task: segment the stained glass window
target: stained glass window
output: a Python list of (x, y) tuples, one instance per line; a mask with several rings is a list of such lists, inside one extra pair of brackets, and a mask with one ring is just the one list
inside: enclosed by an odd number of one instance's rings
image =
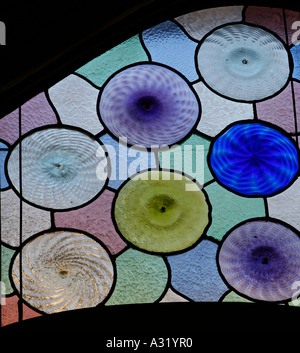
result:
[(287, 306), (299, 306), (300, 269), (299, 202), (300, 47), (297, 32), (300, 16), (298, 12), (274, 8), (250, 6), (229, 6), (196, 11), (172, 18), (144, 30), (86, 63), (0, 120), (1, 254), (1, 326), (45, 315), (88, 308), (120, 305), (176, 302), (226, 302), (269, 303)]

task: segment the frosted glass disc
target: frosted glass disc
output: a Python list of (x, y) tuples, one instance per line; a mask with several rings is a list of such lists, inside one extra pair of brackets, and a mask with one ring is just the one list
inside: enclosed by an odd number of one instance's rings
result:
[(288, 54), (283, 43), (271, 33), (259, 27), (242, 24), (230, 24), (215, 30), (204, 40), (199, 49), (197, 57), (198, 67), (201, 75), (209, 87), (218, 93), (228, 98), (243, 101), (259, 101), (273, 95), (285, 86), (289, 78), (290, 71)]
[(8, 165), (8, 174), (12, 184), (19, 193), (20, 191), (19, 154), (20, 145), (21, 146), (22, 166), (22, 196), (28, 201), (34, 204), (49, 209), (67, 209), (76, 207), (84, 204), (89, 201), (101, 191), (105, 184), (108, 172), (108, 168), (104, 150), (97, 140), (80, 131), (66, 128), (47, 128), (35, 132), (29, 135), (16, 145), (9, 156)]

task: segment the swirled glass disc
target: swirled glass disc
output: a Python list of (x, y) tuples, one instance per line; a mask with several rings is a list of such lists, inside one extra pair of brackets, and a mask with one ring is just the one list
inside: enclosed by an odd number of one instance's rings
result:
[[(106, 161), (105, 152), (102, 146), (97, 140), (82, 132), (77, 130), (66, 128), (44, 128), (29, 135), (22, 139), (14, 148), (10, 154), (7, 167), (10, 180), (17, 192), (21, 192), (24, 199), (36, 205), (49, 209), (67, 209), (76, 207), (85, 204), (98, 194), (104, 186), (108, 173), (108, 162)], [(22, 190), (20, 191), (20, 174), (19, 170), (20, 164), (20, 147), (22, 159), (21, 163), (22, 173)], [(103, 169), (98, 167), (103, 165)]]
[[(22, 295), (24, 300), (34, 307), (45, 313), (51, 313), (75, 309), (91, 307), (95, 306), (104, 300), (110, 291), (113, 282), (114, 272), (113, 265), (107, 252), (99, 243), (87, 235), (71, 231), (66, 230), (46, 233), (34, 238), (24, 245), (21, 250), (22, 254), (22, 266), (21, 270), (22, 278)], [(14, 261), (12, 269), (12, 275), (13, 281), (19, 293), (20, 291), (20, 255), (18, 254)]]

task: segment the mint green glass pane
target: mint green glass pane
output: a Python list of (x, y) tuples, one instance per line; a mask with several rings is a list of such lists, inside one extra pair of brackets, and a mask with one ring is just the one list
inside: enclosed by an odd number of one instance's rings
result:
[(266, 214), (264, 200), (261, 198), (248, 198), (237, 195), (220, 186), (217, 182), (214, 182), (205, 187), (205, 188), (212, 207), (212, 223), (206, 234), (220, 241), (230, 229), (241, 222), (256, 217), (265, 217)]
[(1, 290), (3, 293), (1, 294), (5, 294), (7, 295), (13, 292), (13, 289), (10, 283), (9, 276), (9, 269), (11, 260), (13, 255), (15, 251), (3, 245), (1, 245), (1, 279), (2, 285)]
[(168, 271), (165, 263), (161, 256), (147, 254), (133, 249), (129, 249), (116, 258), (117, 278), (116, 285), (112, 295), (105, 305), (133, 304), (136, 303), (151, 303), (157, 300), (163, 293), (166, 287), (168, 279)]
[(207, 163), (207, 156), (211, 142), (207, 139), (196, 134), (192, 134), (189, 138), (179, 145), (175, 145), (169, 149), (164, 150), (166, 151), (159, 152), (159, 163), (162, 168), (179, 170), (191, 176), (195, 179), (202, 185), (207, 182), (213, 179)]
[(100, 87), (113, 73), (122, 68), (130, 64), (137, 62), (144, 61), (148, 61), (148, 58), (140, 42), (138, 34), (127, 40), (115, 47), (109, 50), (103, 54), (97, 57), (78, 69), (76, 72), (87, 78), (89, 80), (96, 85)]

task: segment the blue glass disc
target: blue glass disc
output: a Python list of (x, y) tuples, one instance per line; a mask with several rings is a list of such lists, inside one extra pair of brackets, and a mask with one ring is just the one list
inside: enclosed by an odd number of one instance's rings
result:
[(210, 165), (212, 170), (219, 182), (231, 190), (243, 195), (256, 196), (261, 196), (270, 195), (278, 192), (288, 186), (293, 180), (299, 168), (298, 153), (294, 143), (286, 136), (279, 131), (268, 126), (262, 123), (254, 123), (237, 123), (221, 134), (212, 145), (210, 153)]

